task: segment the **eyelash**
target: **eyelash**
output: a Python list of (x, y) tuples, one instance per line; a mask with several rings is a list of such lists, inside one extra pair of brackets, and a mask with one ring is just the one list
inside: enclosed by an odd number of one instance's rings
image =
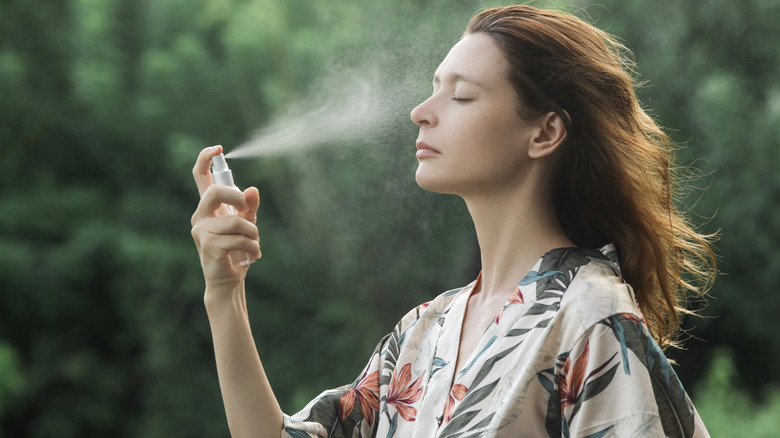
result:
[(464, 98), (452, 97), (452, 100), (461, 103), (463, 103), (472, 101), (472, 99), (468, 98)]

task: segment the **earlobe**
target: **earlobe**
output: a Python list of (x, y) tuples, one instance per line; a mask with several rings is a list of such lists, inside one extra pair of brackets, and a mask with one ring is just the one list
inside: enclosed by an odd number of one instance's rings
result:
[(540, 117), (536, 125), (536, 131), (529, 146), (528, 153), (530, 158), (542, 158), (550, 155), (558, 149), (564, 141), (567, 135), (566, 126), (560, 115), (554, 112), (549, 112)]

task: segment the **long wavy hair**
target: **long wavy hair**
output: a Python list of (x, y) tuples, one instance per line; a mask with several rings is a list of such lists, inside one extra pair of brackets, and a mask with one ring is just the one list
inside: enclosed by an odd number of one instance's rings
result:
[(653, 336), (662, 348), (677, 344), (681, 317), (685, 313), (688, 296), (704, 296), (716, 276), (716, 257), (711, 246), (714, 236), (699, 234), (675, 205), (680, 196), (679, 171), (674, 162), (675, 144), (641, 106), (635, 94), (636, 68), (631, 52), (613, 36), (568, 13), (539, 9), (529, 6), (510, 6), (483, 10), (470, 20), (464, 35), (482, 33), (491, 36), (509, 63), (507, 74), (519, 97), (518, 111), (523, 118), (532, 119), (549, 112), (556, 112), (565, 122), (567, 137), (557, 153), (558, 167), (554, 190), (556, 213), (565, 231), (574, 243), (583, 247), (599, 247), (607, 243), (614, 243), (619, 251), (623, 277), (632, 287)]

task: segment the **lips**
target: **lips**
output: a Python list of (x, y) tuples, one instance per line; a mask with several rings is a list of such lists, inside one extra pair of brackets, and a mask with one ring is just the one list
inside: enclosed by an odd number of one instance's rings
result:
[(426, 143), (421, 141), (416, 141), (416, 147), (417, 151), (416, 156), (418, 158), (432, 157), (433, 156), (441, 155), (441, 153)]

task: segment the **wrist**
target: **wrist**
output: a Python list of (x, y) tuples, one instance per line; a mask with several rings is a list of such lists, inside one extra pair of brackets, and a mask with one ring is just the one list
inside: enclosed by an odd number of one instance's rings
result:
[(230, 313), (236, 312), (245, 313), (244, 300), (244, 294), (245, 292), (243, 283), (232, 286), (211, 287), (207, 285), (204, 295), (204, 305), (210, 319), (229, 312)]

